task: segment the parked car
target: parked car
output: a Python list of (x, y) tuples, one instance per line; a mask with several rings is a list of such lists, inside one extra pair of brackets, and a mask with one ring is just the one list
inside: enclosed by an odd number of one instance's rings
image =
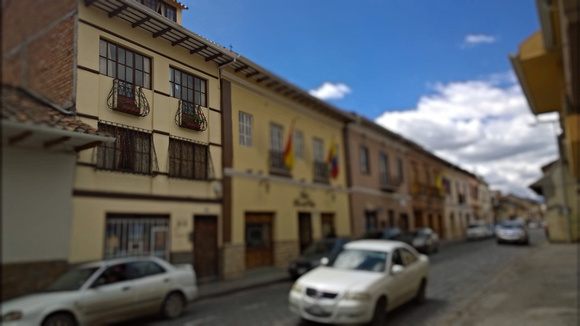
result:
[(467, 239), (470, 240), (485, 239), (493, 236), (493, 232), (492, 228), (488, 225), (482, 222), (476, 222), (468, 225), (467, 232), (466, 231)]
[(2, 325), (40, 325), (44, 326), (101, 325), (146, 315), (159, 313), (168, 318), (175, 318), (181, 315), (187, 303), (197, 297), (196, 275), (191, 265), (172, 265), (161, 259), (153, 257), (141, 257), (137, 258), (122, 258), (85, 264), (71, 270), (61, 276), (45, 291), (6, 301), (1, 305)]
[(400, 229), (395, 227), (396, 228), (388, 228), (370, 231), (369, 231), (361, 238), (364, 239), (373, 239), (394, 240), (400, 240), (403, 233)]
[(346, 238), (332, 238), (330, 239), (325, 239), (314, 242), (310, 246), (306, 248), (303, 254), (289, 264), (288, 271), (292, 279), (296, 279), (307, 272), (316, 267), (318, 267), (323, 259), (332, 260), (350, 239)]
[(498, 244), (505, 243), (512, 243), (529, 244), (529, 236), (528, 231), (524, 223), (516, 221), (505, 221), (500, 224), (497, 230), (496, 237)]
[(439, 250), (439, 238), (438, 234), (429, 228), (420, 228), (416, 230), (411, 232), (403, 233), (400, 240), (414, 247), (418, 251), (422, 253), (428, 254), (436, 252)]
[(364, 323), (371, 322), (379, 326), (384, 323), (385, 313), (412, 299), (421, 302), (425, 300), (429, 263), (428, 257), (418, 253), (414, 248), (400, 241), (378, 240), (358, 240), (347, 243), (339, 254), (325, 266), (321, 266), (305, 274), (294, 283), (289, 295), (289, 305), (291, 310), (305, 320), (323, 323), (341, 324)]

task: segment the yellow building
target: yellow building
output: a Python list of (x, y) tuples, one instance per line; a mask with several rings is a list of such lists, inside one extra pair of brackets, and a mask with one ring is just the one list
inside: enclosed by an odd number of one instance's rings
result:
[(73, 263), (129, 255), (156, 255), (177, 263), (194, 263), (200, 278), (216, 278), (219, 274), (219, 249), (222, 245), (221, 234), (222, 125), (218, 65), (228, 60), (226, 50), (181, 27), (181, 11), (186, 7), (175, 1), (98, 1), (79, 1), (76, 46), (77, 82), (76, 99), (77, 115), (86, 123), (115, 137), (117, 142), (82, 151), (79, 155), (74, 186), (74, 203), (71, 247), (69, 261)]
[[(223, 130), (231, 130), (224, 139), (224, 178), (224, 219), (230, 221), (229, 227), (223, 231), (228, 233), (230, 244), (224, 252), (224, 274), (226, 278), (239, 276), (244, 270), (262, 266), (273, 266), (286, 267), (289, 261), (314, 240), (333, 234), (350, 235), (350, 224), (343, 138), (343, 128), (350, 119), (347, 115), (286, 82), (240, 56), (237, 63), (243, 62), (242, 67), (223, 69), (222, 98), (225, 124), (232, 124)], [(330, 161), (337, 162), (332, 172)]]
[[(576, 187), (580, 182), (580, 69), (579, 56), (580, 4), (574, 0), (536, 0), (541, 29), (523, 41), (519, 48), (518, 53), (510, 57), (515, 71), (532, 111), (536, 115), (553, 112), (559, 112), (560, 126), (564, 132), (558, 139), (560, 156), (564, 161), (564, 166), (568, 169), (569, 181), (572, 185), (564, 186), (564, 189)], [(563, 203), (562, 218), (565, 221), (555, 220), (551, 222), (550, 214), (547, 219), (548, 225), (552, 224), (569, 229), (578, 224), (580, 213), (569, 203)], [(576, 193), (572, 195), (572, 202), (580, 202), (580, 194)], [(571, 236), (575, 232), (564, 231), (569, 234), (568, 239), (578, 240), (578, 236)], [(568, 198), (566, 194), (561, 198)]]

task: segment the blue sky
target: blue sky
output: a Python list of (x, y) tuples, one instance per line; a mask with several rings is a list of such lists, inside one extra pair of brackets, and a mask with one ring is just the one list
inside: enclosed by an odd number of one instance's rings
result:
[[(429, 85), (436, 83), (476, 79), (490, 74), (506, 72), (510, 69), (507, 55), (517, 49), (517, 45), (527, 36), (539, 28), (534, 1), (528, 0), (482, 0), (478, 1), (460, 0), (383, 0), (335, 1), (297, 0), (289, 1), (243, 0), (186, 0), (189, 7), (184, 16), (184, 26), (238, 52), (307, 90), (316, 88), (324, 82), (345, 83), (352, 91), (343, 98), (330, 101), (345, 110), (354, 110), (371, 118), (376, 118), (386, 110), (413, 108), (421, 96), (431, 91)], [(495, 38), (495, 42), (469, 47), (462, 46), (468, 34), (483, 34)]]

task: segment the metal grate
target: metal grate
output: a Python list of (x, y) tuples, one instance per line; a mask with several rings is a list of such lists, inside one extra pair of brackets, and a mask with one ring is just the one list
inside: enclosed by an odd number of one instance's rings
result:
[(205, 131), (207, 128), (208, 122), (206, 117), (201, 106), (188, 102), (181, 100), (179, 102), (179, 106), (175, 118), (176, 124), (181, 127), (197, 131)]
[(155, 217), (128, 215), (115, 215), (111, 216), (107, 216), (106, 224), (105, 243), (105, 259), (132, 256), (154, 256), (169, 260), (170, 237), (169, 230), (169, 217)]
[(148, 115), (150, 111), (150, 107), (141, 87), (130, 83), (115, 79), (107, 98), (107, 105), (110, 109), (121, 112), (131, 114), (137, 116), (144, 117)]

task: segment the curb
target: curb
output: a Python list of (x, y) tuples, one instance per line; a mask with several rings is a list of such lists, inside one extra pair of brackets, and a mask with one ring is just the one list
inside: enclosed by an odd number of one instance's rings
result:
[(248, 285), (234, 287), (220, 291), (216, 291), (212, 293), (202, 294), (197, 297), (193, 302), (197, 302), (209, 299), (221, 297), (243, 291), (247, 290), (254, 289), (288, 281), (291, 279), (287, 276), (283, 276), (285, 277), (280, 277), (262, 282), (258, 282), (253, 284), (246, 284)]

